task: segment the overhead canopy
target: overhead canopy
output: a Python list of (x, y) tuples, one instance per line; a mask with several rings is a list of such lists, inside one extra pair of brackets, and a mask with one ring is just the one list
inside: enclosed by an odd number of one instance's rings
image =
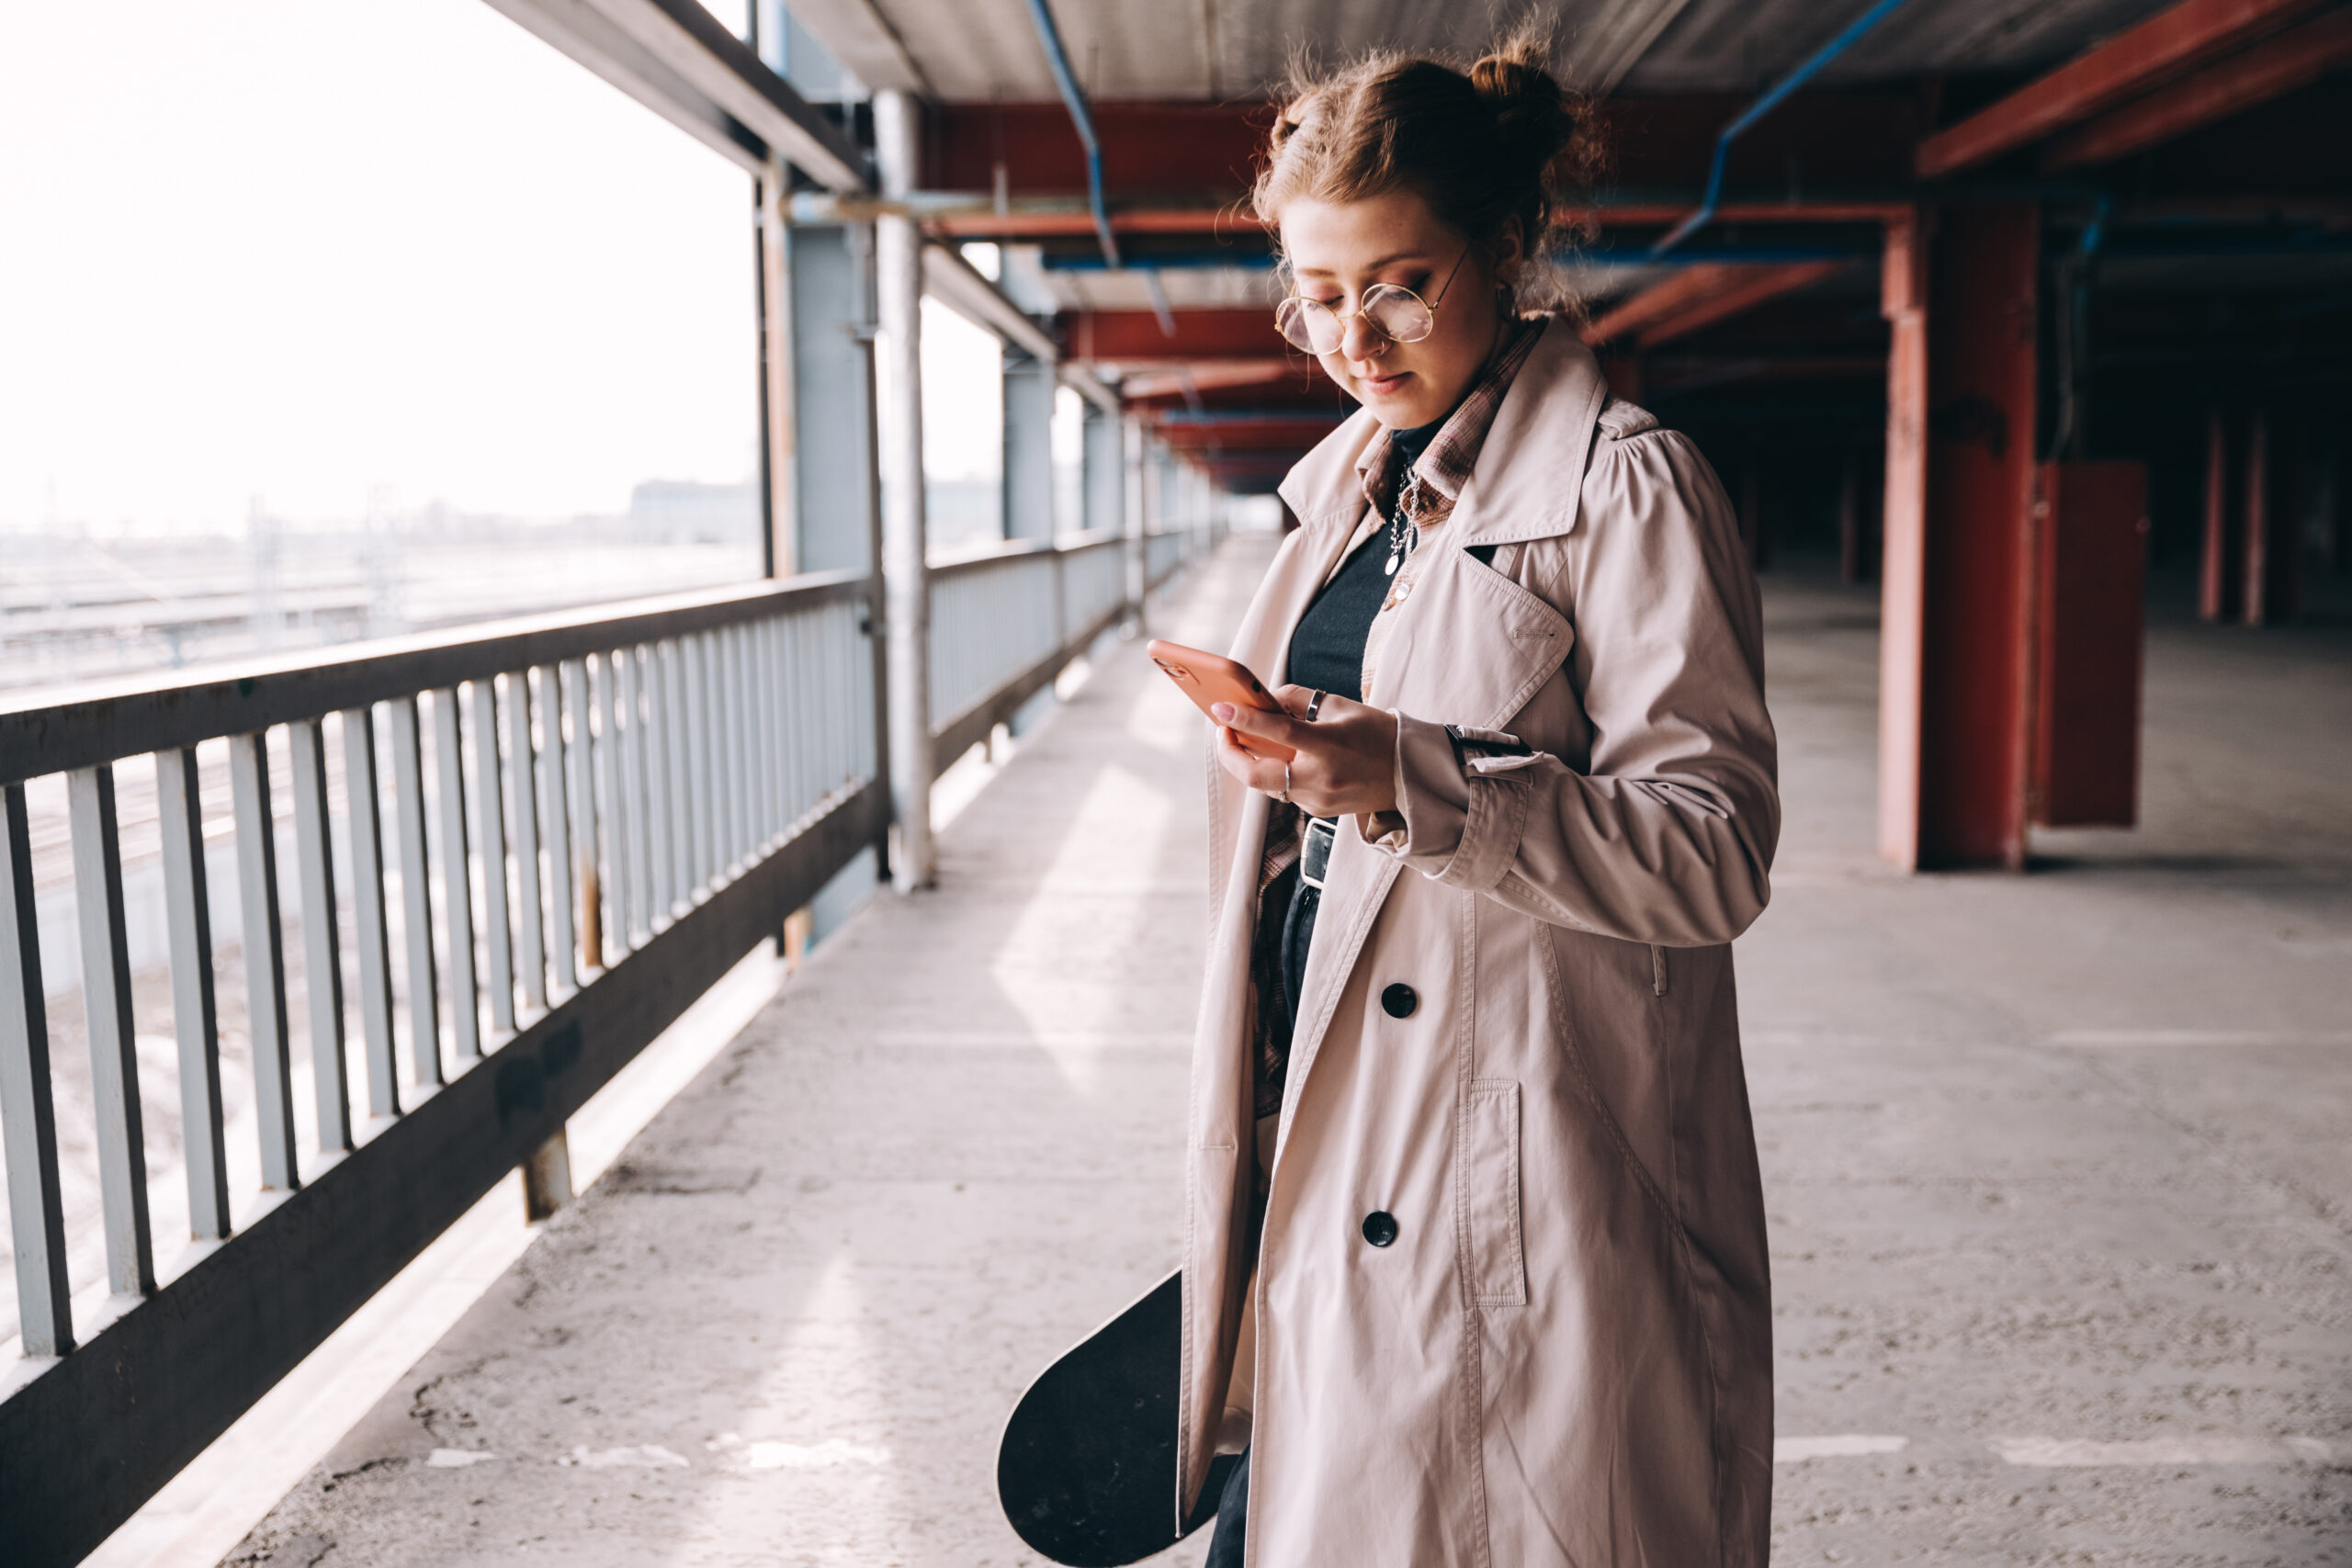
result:
[[(1164, 0), (1053, 0), (1052, 9), (1081, 87), (1092, 99), (1211, 102), (1260, 96), (1283, 77), (1301, 42), (1333, 59), (1383, 47), (1415, 52), (1478, 52), (1493, 39), (1495, 9), (1482, 5), (1431, 5), (1423, 0), (1261, 0), (1253, 4), (1172, 5)], [(1597, 0), (1560, 23), (1555, 62), (1566, 80), (1593, 91), (1750, 93), (1835, 36), (1858, 9), (1809, 0)], [(944, 102), (1050, 101), (1057, 92), (1023, 0), (798, 0), (794, 13), (863, 81)], [(1883, 83), (1935, 74), (2022, 72), (2056, 62), (2158, 8), (2148, 0), (1913, 0), (1822, 75), (1825, 85)]]
[[(1886, 333), (1878, 311), (1883, 234), (1921, 202), (1996, 193), (2038, 195), (2067, 245), (2097, 252), (2077, 272), (2117, 299), (2294, 292), (2313, 320), (2338, 321), (2324, 299), (2352, 284), (2352, 10), (2331, 0), (1600, 0), (1558, 10), (1553, 69), (1598, 97), (1611, 165), (1587, 238), (1563, 257), (1594, 342), (1647, 401), (1706, 396), (1770, 422), (1825, 408), (1865, 431), (1878, 420)], [(905, 89), (927, 103), (923, 220), (943, 240), (998, 242), (1006, 292), (1054, 325), (1064, 350), (1157, 422), (1162, 439), (1238, 488), (1264, 488), (1351, 405), (1272, 332), (1270, 307), (1283, 291), (1272, 244), (1246, 205), (1278, 88), (1302, 44), (1328, 62), (1379, 48), (1462, 58), (1490, 45), (1498, 7), (1397, 0), (1044, 0), (1052, 40), (1026, 0), (790, 0), (800, 26), (868, 86)], [(2114, 319), (2176, 334), (2211, 311), (2134, 310)], [(2284, 344), (2308, 355), (2308, 332), (2280, 326)]]

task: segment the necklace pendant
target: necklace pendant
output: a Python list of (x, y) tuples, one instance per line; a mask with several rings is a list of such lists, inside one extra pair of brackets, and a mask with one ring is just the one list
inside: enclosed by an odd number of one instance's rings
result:
[(1401, 551), (1393, 549), (1384, 568), (1385, 575), (1393, 578), (1397, 570), (1401, 558)]

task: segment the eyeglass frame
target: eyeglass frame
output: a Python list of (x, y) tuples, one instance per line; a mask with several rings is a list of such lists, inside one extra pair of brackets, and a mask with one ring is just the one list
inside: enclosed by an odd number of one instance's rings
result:
[(1341, 313), (1328, 304), (1298, 293), (1295, 288), (1275, 308), (1278, 333), (1290, 344), (1289, 334), (1282, 330), (1281, 321), (1283, 307), (1295, 299), (1302, 307), (1312, 307), (1325, 311), (1340, 325), (1340, 340), (1329, 350), (1317, 350), (1308, 344), (1306, 351), (1317, 354), (1338, 352), (1345, 337), (1347, 321), (1364, 315), (1368, 308), (1367, 300), (1384, 289), (1406, 296), (1420, 305), (1430, 317), (1430, 328), (1412, 339), (1400, 339), (1378, 327), (1373, 329), (1391, 345), (1425, 341), (1434, 331), (1436, 311), (1450, 290), (1451, 284), (1473, 245), (1466, 242), (1435, 299), (1425, 299), (1415, 290), (1396, 284), (1376, 283), (1361, 292), (1356, 309)]

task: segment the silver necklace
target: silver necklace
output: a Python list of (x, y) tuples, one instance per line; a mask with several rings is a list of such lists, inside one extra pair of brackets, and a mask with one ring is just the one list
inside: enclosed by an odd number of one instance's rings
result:
[(1385, 575), (1392, 578), (1418, 543), (1419, 528), (1407, 523), (1408, 497), (1417, 496), (1421, 481), (1418, 471), (1413, 471), (1400, 491), (1389, 521), (1390, 552), (1384, 570)]

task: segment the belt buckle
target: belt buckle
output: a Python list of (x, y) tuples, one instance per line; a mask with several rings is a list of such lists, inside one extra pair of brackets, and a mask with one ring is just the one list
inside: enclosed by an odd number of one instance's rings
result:
[(1334, 818), (1308, 818), (1304, 825), (1300, 865), (1300, 879), (1303, 884), (1319, 890), (1324, 886), (1331, 852), (1336, 840), (1339, 819)]

